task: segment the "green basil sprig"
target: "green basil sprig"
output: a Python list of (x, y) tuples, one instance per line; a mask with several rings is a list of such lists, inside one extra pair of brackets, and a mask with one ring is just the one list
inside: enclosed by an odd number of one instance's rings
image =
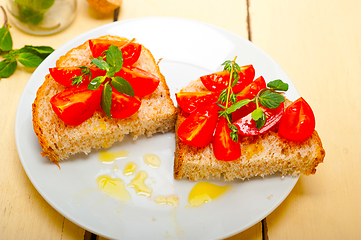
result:
[[(91, 61), (93, 65), (102, 70), (106, 71), (105, 76), (98, 76), (90, 81), (88, 85), (87, 89), (94, 90), (98, 89), (104, 82), (101, 99), (101, 107), (104, 112), (108, 117), (112, 119), (111, 114), (111, 97), (113, 92), (112, 87), (119, 92), (127, 95), (134, 98), (134, 91), (132, 87), (128, 81), (121, 77), (114, 75), (120, 71), (123, 65), (123, 56), (121, 51), (117, 46), (111, 45), (105, 52), (105, 57), (92, 58)], [(72, 85), (80, 85), (83, 80), (89, 75), (89, 79), (91, 79), (90, 71), (90, 67), (81, 66), (82, 71), (80, 76), (77, 76), (72, 79)]]
[(111, 119), (111, 104), (112, 86), (119, 92), (127, 95), (134, 98), (134, 91), (132, 87), (129, 82), (122, 78), (114, 75), (122, 69), (123, 63), (123, 56), (121, 51), (117, 46), (112, 45), (105, 51), (105, 55), (104, 59), (101, 57), (92, 59), (92, 63), (97, 67), (103, 70), (106, 70), (106, 74), (95, 78), (89, 83), (88, 88), (94, 90), (100, 87), (101, 84), (108, 78), (112, 79), (105, 83), (103, 89), (101, 101), (101, 106), (106, 115)]
[(27, 45), (20, 49), (11, 50), (2, 57), (5, 59), (0, 62), (0, 78), (7, 78), (12, 75), (15, 71), (17, 67), (17, 62), (19, 62), (26, 67), (33, 68), (38, 67), (41, 63), (48, 55), (54, 51), (54, 49), (50, 47), (42, 46), (35, 46)]
[[(255, 121), (257, 130), (258, 129), (262, 128), (266, 122), (266, 118), (265, 114), (260, 106), (261, 105), (270, 109), (274, 109), (280, 106), (281, 103), (285, 101), (284, 97), (281, 93), (288, 90), (288, 84), (279, 79), (272, 81), (267, 84), (267, 88), (262, 89), (253, 99), (244, 99), (240, 101), (237, 101), (237, 95), (233, 92), (232, 87), (236, 85), (239, 79), (238, 73), (240, 69), (239, 65), (235, 62), (236, 58), (232, 61), (228, 60), (223, 63), (224, 70), (229, 72), (232, 76), (230, 78), (230, 82), (232, 79), (232, 85), (223, 90), (220, 94), (217, 104), (222, 109), (219, 113), (219, 116), (223, 116), (227, 119), (229, 128), (231, 131), (230, 135), (233, 141), (238, 141), (238, 129), (231, 122), (231, 114), (241, 108), (247, 105), (248, 103), (253, 102), (256, 104), (256, 108), (251, 114), (252, 119)], [(223, 104), (227, 106), (221, 105)]]
[(56, 1), (54, 0), (15, 0), (15, 3), (14, 3), (17, 7), (19, 13), (17, 17), (19, 21), (35, 26), (39, 25), (42, 21), (44, 17), (44, 15), (54, 3)]
[(12, 75), (15, 71), (19, 62), (26, 67), (33, 68), (38, 67), (43, 60), (51, 53), (55, 50), (48, 46), (36, 46), (26, 45), (22, 48), (13, 50), (13, 43), (11, 35), (9, 30), (10, 26), (8, 23), (7, 15), (3, 7), (0, 6), (3, 12), (5, 21), (3, 26), (0, 30), (0, 48), (1, 52), (9, 52), (3, 56), (3, 60), (0, 63), (0, 78), (7, 78)]
[(278, 79), (273, 81), (272, 81), (267, 84), (267, 88), (261, 89), (255, 98), (251, 99), (246, 99), (236, 102), (226, 109), (225, 110), (225, 114), (230, 114), (251, 102), (256, 103), (256, 109), (252, 112), (251, 117), (256, 123), (256, 128), (259, 129), (263, 127), (266, 121), (266, 117), (260, 105), (261, 105), (270, 109), (274, 109), (280, 106), (281, 103), (285, 101), (284, 96), (280, 93), (288, 90), (288, 84), (283, 82), (283, 81)]

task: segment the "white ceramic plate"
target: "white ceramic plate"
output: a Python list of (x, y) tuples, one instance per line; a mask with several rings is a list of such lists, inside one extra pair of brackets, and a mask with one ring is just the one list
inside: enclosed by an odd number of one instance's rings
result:
[[(197, 208), (190, 208), (187, 200), (189, 192), (196, 183), (185, 180), (173, 180), (174, 133), (158, 134), (151, 138), (142, 137), (136, 141), (127, 138), (122, 142), (111, 147), (109, 151), (126, 150), (130, 152), (129, 158), (118, 160), (109, 166), (98, 161), (99, 152), (95, 151), (88, 155), (79, 154), (61, 163), (61, 170), (47, 159), (40, 156), (41, 150), (32, 126), (31, 105), (35, 98), (37, 90), (42, 83), (50, 67), (54, 67), (57, 59), (68, 51), (89, 39), (109, 34), (130, 38), (135, 38), (152, 52), (156, 60), (162, 58), (160, 67), (168, 83), (172, 96), (191, 81), (203, 75), (220, 70), (223, 62), (236, 56), (239, 65), (253, 64), (256, 70), (256, 77), (263, 75), (267, 81), (281, 79), (291, 85), (287, 95), (288, 99), (295, 100), (299, 95), (290, 79), (277, 63), (251, 42), (223, 29), (196, 21), (174, 18), (155, 17), (134, 19), (112, 23), (95, 29), (81, 35), (65, 44), (54, 52), (36, 69), (25, 88), (19, 103), (16, 116), (15, 133), (18, 152), (23, 166), (32, 183), (45, 200), (64, 216), (73, 222), (86, 229), (101, 236), (114, 239), (160, 239), (164, 238), (181, 239), (216, 239), (228, 237), (244, 230), (259, 222), (274, 210), (286, 197), (299, 179), (288, 177), (283, 178), (279, 175), (245, 181), (234, 181), (230, 183), (214, 180), (209, 181), (221, 185), (232, 184), (232, 190), (218, 199)], [(121, 171), (129, 160), (138, 163), (138, 170), (145, 170), (150, 178), (145, 182), (154, 189), (151, 197), (137, 196), (133, 189), (127, 188), (131, 194), (130, 202), (123, 203), (97, 190), (96, 177), (105, 174), (121, 178), (127, 183), (135, 176), (125, 177)], [(159, 195), (166, 196), (175, 194), (179, 199), (179, 205), (175, 208), (169, 205), (159, 205), (154, 202), (154, 197)], [(161, 157), (161, 166), (154, 170), (143, 162), (142, 157), (148, 153), (153, 153)], [(114, 171), (112, 166), (118, 166), (119, 171)]]

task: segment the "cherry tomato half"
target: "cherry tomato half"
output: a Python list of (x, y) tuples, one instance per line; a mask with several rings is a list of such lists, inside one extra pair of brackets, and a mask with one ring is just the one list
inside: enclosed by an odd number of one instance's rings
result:
[[(263, 77), (261, 76), (260, 76), (246, 87), (240, 93), (237, 97), (237, 101), (243, 100), (246, 99), (253, 99), (258, 93), (261, 89), (266, 88), (266, 83)], [(256, 104), (252, 102), (232, 113), (232, 120), (235, 121), (246, 116), (254, 110), (256, 109)]]
[(134, 91), (135, 96), (144, 96), (150, 94), (155, 91), (158, 86), (160, 81), (158, 77), (148, 72), (136, 67), (123, 67), (120, 71), (115, 74), (115, 76), (121, 77), (128, 81), (132, 86)]
[(279, 107), (275, 108), (276, 109), (271, 109), (261, 106), (262, 109), (266, 116), (266, 121), (263, 127), (259, 129), (256, 128), (256, 124), (254, 120), (252, 118), (250, 113), (246, 116), (237, 120), (237, 121), (233, 122), (233, 123), (237, 128), (239, 130), (239, 134), (242, 135), (258, 135), (265, 132), (271, 128), (276, 125), (276, 124), (281, 118), (283, 114), (284, 107), (284, 103), (282, 102)]
[[(220, 72), (214, 73), (200, 77), (200, 79), (206, 88), (211, 91), (221, 91), (226, 88), (227, 88), (229, 81), (230, 77), (230, 73), (227, 71), (222, 71)], [(233, 88), (233, 93), (238, 93), (242, 91), (246, 86), (252, 82), (255, 76), (255, 71), (252, 64), (240, 67), (242, 71), (238, 72), (239, 74), (239, 79), (237, 83)]]
[(299, 141), (303, 141), (311, 135), (315, 129), (315, 117), (313, 112), (309, 104), (301, 97), (286, 108), (284, 113), (280, 121), (279, 128), (279, 134), (285, 138), (290, 140)]
[[(73, 85), (71, 85), (73, 77), (80, 76), (82, 71), (80, 68), (76, 67), (56, 67), (52, 68), (49, 68), (49, 71), (54, 80), (63, 85), (67, 87), (73, 87)], [(98, 76), (103, 76), (107, 72), (98, 68), (92, 68), (90, 69), (91, 73), (91, 79), (93, 79)], [(83, 86), (85, 85), (87, 86), (90, 82), (88, 77), (86, 77), (86, 79), (79, 85)]]
[[(100, 56), (104, 56), (104, 52), (112, 45), (119, 47), (121, 47), (127, 43), (126, 41), (109, 40), (105, 39), (93, 39), (89, 40), (89, 46), (91, 51), (94, 58), (98, 58)], [(123, 56), (123, 65), (126, 66), (130, 66), (132, 65), (138, 60), (141, 53), (142, 46), (140, 44), (136, 43), (129, 43), (129, 44), (122, 48), (121, 49)]]
[(135, 97), (130, 97), (117, 91), (113, 88), (112, 90), (111, 105), (111, 116), (114, 118), (125, 118), (129, 117), (135, 113), (137, 112), (141, 105), (141, 102)]
[(178, 92), (180, 93), (176, 93), (176, 99), (179, 106), (183, 110), (189, 114), (196, 110), (198, 107), (211, 104), (216, 103), (219, 97), (219, 93), (215, 92)]
[(50, 102), (54, 111), (65, 124), (69, 125), (76, 126), (80, 124), (92, 116), (99, 107), (101, 96), (102, 88), (95, 90), (88, 90), (86, 86), (75, 88), (69, 88), (55, 95), (51, 98)]
[(202, 106), (195, 111), (186, 118), (179, 127), (177, 133), (180, 140), (187, 144), (191, 146), (198, 147), (203, 147), (208, 145), (212, 140), (213, 135), (217, 122), (218, 118), (218, 114), (217, 112), (219, 108), (216, 104), (212, 104), (210, 105)]
[(230, 135), (231, 131), (229, 127), (228, 128), (228, 123), (226, 119), (224, 117), (220, 117), (215, 132), (212, 142), (214, 155), (218, 160), (231, 161), (236, 159), (240, 157), (241, 155), (241, 149), (240, 145), (238, 141), (233, 141)]

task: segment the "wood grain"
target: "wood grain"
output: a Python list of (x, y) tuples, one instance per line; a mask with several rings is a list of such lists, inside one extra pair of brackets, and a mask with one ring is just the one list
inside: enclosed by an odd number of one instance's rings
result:
[[(361, 59), (359, 54), (361, 49), (361, 20), (359, 13), (361, 2), (356, 0), (343, 1), (339, 0), (299, 1), (276, 0), (272, 1), (250, 0), (226, 0), (221, 2), (216, 0), (185, 0), (181, 1), (169, 0), (124, 0), (119, 12), (118, 20), (152, 16), (166, 16), (186, 18), (213, 24), (247, 38), (250, 29), (252, 41), (277, 61), (290, 77), (303, 97), (310, 103), (316, 115), (317, 127), (326, 150), (325, 163), (321, 164), (315, 176), (302, 176), (289, 196), (267, 219), (269, 239), (361, 239), (361, 231), (358, 225), (361, 219), (360, 192), (361, 178), (357, 171), (361, 168), (361, 150), (359, 146), (361, 131), (361, 125), (357, 122), (361, 117), (360, 93)], [(40, 196), (27, 177), (21, 165), (16, 148), (14, 134), (14, 124), (17, 105), (23, 89), (33, 71), (19, 66), (16, 73), (8, 79), (0, 79), (0, 147), (1, 157), (0, 166), (3, 170), (0, 179), (0, 219), (1, 239), (83, 239), (85, 230), (72, 223), (58, 213)], [(100, 14), (90, 7), (85, 0), (78, 0), (78, 10), (76, 19), (68, 28), (57, 34), (42, 37), (25, 34), (14, 27), (10, 28), (14, 41), (14, 48), (20, 48), (26, 44), (37, 45), (48, 45), (57, 48), (82, 33), (113, 21), (113, 14)], [(259, 223), (249, 229), (227, 239), (232, 240), (240, 239), (257, 240), (262, 239), (262, 225)], [(249, 2), (250, 22), (249, 29), (247, 23), (247, 2)], [(5, 0), (0, 0), (0, 5), (5, 5)]]
[(239, 35), (245, 38), (248, 38), (247, 25), (246, 18), (247, 20), (247, 7), (246, 0), (224, 0), (221, 2), (217, 0), (181, 0), (183, 1), (175, 0), (125, 0), (120, 10), (119, 16), (118, 20), (140, 17), (148, 17), (157, 16), (176, 17), (190, 19), (208, 23), (226, 29)]
[[(1, 239), (80, 239), (89, 238), (90, 234), (80, 227), (72, 223), (57, 212), (40, 196), (27, 177), (23, 169), (17, 153), (14, 134), (14, 127), (16, 110), (22, 91), (31, 75), (33, 70), (19, 66), (14, 75), (7, 79), (0, 79), (0, 129), (1, 133), (0, 144), (1, 159), (0, 166), (3, 170), (0, 179), (0, 208), (1, 216), (0, 221)], [(246, 18), (247, 18), (247, 8), (246, 1), (226, 0), (220, 5), (219, 1), (189, 0), (182, 1), (166, 0), (157, 1), (125, 0), (119, 12), (118, 20), (138, 17), (157, 16), (167, 16), (187, 18), (212, 24), (226, 29), (246, 38), (248, 38)], [(21, 32), (15, 27), (10, 28), (14, 43), (13, 49), (20, 48), (26, 44), (31, 45), (48, 45), (56, 49), (68, 41), (81, 34), (96, 27), (109, 23), (113, 21), (113, 14), (100, 14), (90, 7), (86, 1), (78, 0), (77, 16), (72, 24), (60, 33), (48, 36), (34, 36)], [(260, 223), (242, 233), (229, 239), (261, 239), (261, 227)], [(0, 0), (0, 5), (5, 6), (6, 0)]]
[[(0, 141), (0, 150), (1, 154), (0, 161), (1, 176), (0, 177), (0, 238), (9, 240), (26, 239), (60, 239), (64, 240), (77, 239), (83, 239), (85, 230), (76, 225), (65, 218), (56, 211), (43, 199), (30, 182), (22, 167), (16, 148), (14, 132), (15, 124), (15, 116), (18, 103), (23, 90), (34, 69), (28, 69), (19, 65), (14, 75), (9, 78), (0, 80), (0, 130), (1, 134)], [(78, 35), (89, 30), (101, 25), (112, 22), (112, 15), (106, 16), (101, 16), (93, 11), (88, 5), (86, 1), (78, 0), (78, 6), (77, 17), (71, 25), (60, 33), (48, 36), (35, 36), (23, 33), (13, 26), (10, 30), (13, 38), (13, 49), (17, 49), (26, 45), (46, 45), (57, 48)], [(0, 5), (5, 6), (6, 0), (1, 0)]]
[(361, 239), (361, 230), (358, 226), (361, 219), (360, 193), (361, 183), (361, 176), (358, 172), (361, 168), (361, 152), (360, 143), (361, 125), (357, 122), (361, 117), (361, 107), (359, 90), (361, 86), (359, 79), (361, 72), (360, 64), (361, 36), (361, 19), (359, 13), (361, 6), (361, 1), (328, 1), (324, 0), (316, 1), (290, 1), (284, 0), (268, 1), (250, 0), (250, 13), (252, 36), (253, 42), (264, 50), (279, 63), (288, 74), (298, 89), (300, 93), (311, 105), (316, 116), (317, 129), (322, 139), (326, 153), (325, 161), (319, 167), (315, 176), (302, 176), (288, 198), (267, 218), (269, 239)]

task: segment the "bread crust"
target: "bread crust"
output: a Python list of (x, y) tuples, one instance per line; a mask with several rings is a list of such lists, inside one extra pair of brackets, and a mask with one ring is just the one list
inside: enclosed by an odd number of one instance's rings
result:
[[(187, 178), (192, 181), (211, 178), (223, 178), (227, 181), (235, 179), (246, 179), (257, 176), (263, 177), (280, 171), (283, 175), (288, 175), (297, 176), (301, 174), (308, 175), (315, 174), (317, 166), (324, 161), (325, 154), (321, 140), (316, 130), (314, 131), (312, 135), (302, 142), (289, 141), (279, 136), (277, 125), (267, 132), (257, 136), (246, 136), (240, 137), (240, 143), (242, 151), (241, 157), (233, 161), (222, 161), (215, 158), (211, 144), (201, 148), (189, 146), (181, 141), (177, 134), (178, 128), (188, 115), (182, 109), (178, 108), (178, 115), (176, 124), (175, 137), (176, 144), (174, 164), (174, 179)], [(185, 92), (196, 91), (205, 91), (204, 86), (199, 79), (192, 82), (186, 87), (181, 90)], [(287, 100), (285, 106), (289, 105), (291, 102)]]
[[(169, 89), (163, 76), (150, 51), (143, 46), (139, 60), (134, 65), (152, 73), (160, 78), (160, 82), (158, 88), (151, 94), (140, 98), (141, 106), (137, 113), (125, 119), (110, 119), (102, 112), (96, 111), (93, 116), (78, 126), (71, 126), (67, 125), (53, 112), (50, 102), (51, 97), (65, 89), (65, 87), (55, 81), (50, 74), (46, 75), (45, 80), (37, 92), (35, 101), (32, 106), (33, 118), (33, 127), (43, 151), (42, 155), (48, 157), (51, 161), (55, 162), (63, 160), (67, 158), (72, 154), (76, 154), (82, 152), (88, 154), (92, 149), (107, 148), (117, 141), (121, 141), (125, 135), (132, 134), (134, 140), (142, 135), (151, 136), (156, 133), (174, 131), (174, 127), (177, 111), (170, 97)], [(72, 49), (58, 59), (56, 63), (57, 67), (89, 66), (91, 53), (87, 40), (84, 44)], [(120, 40), (127, 43), (128, 39), (107, 35), (99, 38), (106, 39)]]

